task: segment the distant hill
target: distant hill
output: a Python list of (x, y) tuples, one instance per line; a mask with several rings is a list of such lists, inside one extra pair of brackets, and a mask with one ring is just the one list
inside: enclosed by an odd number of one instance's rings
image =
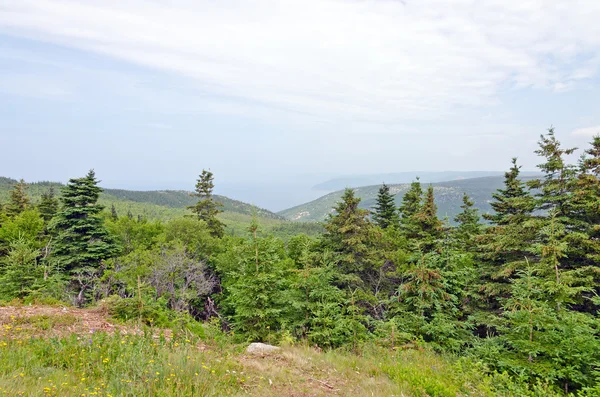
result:
[[(118, 189), (105, 189), (98, 201), (109, 210), (114, 205), (118, 214), (123, 216), (129, 213), (135, 217), (139, 216), (151, 220), (168, 220), (192, 214), (186, 207), (197, 202), (197, 198), (192, 196), (190, 192), (169, 190), (161, 191), (137, 191)], [(262, 208), (223, 196), (216, 195), (215, 198), (222, 203), (224, 212), (218, 216), (227, 225), (226, 233), (237, 235), (245, 234), (255, 212), (264, 235), (271, 233), (277, 236), (286, 239), (298, 233), (316, 234), (321, 231), (320, 225), (291, 222), (282, 216)], [(39, 202), (42, 194), (52, 186), (59, 197), (63, 183), (45, 181), (41, 182), (28, 183), (27, 193), (34, 204)], [(17, 182), (13, 179), (0, 176), (0, 204), (8, 201), (10, 191)]]
[[(494, 192), (499, 188), (503, 187), (504, 176), (490, 176), (486, 177), (431, 183), (434, 188), (435, 200), (438, 210), (438, 215), (442, 218), (447, 216), (451, 219), (461, 211), (462, 197), (465, 192), (470, 196), (481, 213), (487, 213), (492, 211), (490, 204)], [(295, 221), (322, 221), (326, 219), (328, 214), (333, 212), (333, 208), (343, 195), (343, 190), (338, 190), (313, 201), (281, 211), (278, 214)], [(353, 188), (357, 197), (361, 198), (360, 208), (370, 209), (375, 205), (376, 197), (381, 184)], [(410, 184), (388, 184), (398, 206)], [(524, 180), (533, 178), (533, 176), (524, 176)], [(427, 187), (430, 183), (423, 183), (423, 189)]]
[[(158, 191), (138, 191), (118, 189), (111, 189), (105, 188), (99, 201), (105, 205), (110, 205), (116, 202), (123, 204), (130, 203), (132, 210), (136, 207), (134, 203), (140, 203), (175, 209), (181, 209), (186, 210), (187, 207), (195, 204), (198, 200), (191, 192), (170, 190)], [(258, 217), (282, 220), (286, 218), (267, 210), (223, 196), (215, 195), (215, 199), (223, 204), (223, 211), (247, 215), (251, 215), (255, 212)], [(34, 202), (40, 199), (42, 193), (49, 189), (50, 185), (54, 187), (57, 195), (60, 196), (60, 189), (65, 185), (57, 182), (35, 182), (28, 184), (28, 193)], [(17, 181), (13, 179), (4, 177), (0, 177), (0, 202), (8, 199), (9, 192)]]
[[(314, 189), (325, 191), (336, 191), (349, 187), (353, 188), (357, 187), (366, 186), (379, 185), (385, 183), (389, 185), (396, 184), (404, 184), (409, 183), (419, 177), (422, 183), (433, 183), (467, 179), (492, 176), (503, 176), (505, 171), (437, 171), (435, 172), (405, 172), (378, 174), (352, 175), (333, 178), (327, 181), (315, 185)], [(535, 172), (522, 172), (522, 175), (535, 175)]]

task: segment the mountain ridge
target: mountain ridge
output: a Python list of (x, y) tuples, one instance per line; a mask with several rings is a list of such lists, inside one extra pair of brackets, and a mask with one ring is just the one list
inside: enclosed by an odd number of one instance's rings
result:
[[(135, 190), (103, 188), (103, 191), (99, 200), (101, 204), (109, 206), (118, 203), (121, 211), (130, 211), (135, 215), (143, 215), (160, 219), (171, 218), (184, 213), (188, 206), (194, 205), (198, 200), (191, 192), (183, 190)], [(287, 220), (283, 217), (266, 209), (221, 195), (213, 195), (215, 199), (223, 204), (223, 211), (249, 216), (256, 215), (262, 218), (277, 220)], [(50, 181), (41, 181), (37, 182), (26, 182), (28, 187), (28, 193), (34, 203), (40, 200), (41, 194), (51, 187), (55, 189), (56, 196), (60, 197), (60, 190), (66, 184)], [(18, 181), (8, 177), (0, 177), (0, 202), (6, 201), (10, 190)], [(146, 206), (153, 206), (167, 208), (175, 211), (162, 211), (164, 216), (155, 213), (156, 211), (148, 210), (146, 214), (140, 212), (137, 203)]]
[[(490, 203), (493, 195), (498, 189), (503, 187), (504, 175), (500, 176), (490, 176), (432, 183), (422, 183), (423, 189), (432, 184), (434, 189), (435, 201), (438, 208), (438, 216), (442, 218), (448, 217), (450, 221), (461, 211), (460, 206), (462, 202), (463, 193), (467, 193), (481, 213), (489, 213), (492, 209)], [(322, 221), (326, 219), (328, 214), (332, 213), (335, 205), (341, 198), (344, 190), (337, 190), (307, 203), (278, 212), (281, 215), (292, 221)], [(382, 184), (371, 185), (352, 188), (361, 200), (360, 207), (366, 209), (371, 209), (375, 203), (378, 190)], [(410, 186), (410, 182), (401, 184), (388, 184), (391, 192), (394, 196), (396, 205), (399, 206), (404, 195)], [(539, 174), (521, 177), (524, 181), (532, 179)]]

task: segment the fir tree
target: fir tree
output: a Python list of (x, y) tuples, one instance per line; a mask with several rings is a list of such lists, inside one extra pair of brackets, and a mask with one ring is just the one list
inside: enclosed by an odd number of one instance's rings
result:
[(416, 228), (418, 240), (414, 242), (422, 252), (427, 252), (433, 250), (438, 244), (443, 232), (443, 224), (437, 216), (437, 207), (435, 203), (433, 187), (430, 185), (427, 190), (424, 200), (418, 212), (413, 216)]
[(400, 227), (403, 234), (408, 238), (417, 238), (418, 227), (415, 224), (415, 215), (421, 210), (422, 204), (423, 191), (418, 177), (416, 180), (412, 182), (409, 189), (403, 197), (402, 202), (399, 208), (400, 220)]
[(334, 213), (330, 215), (328, 220), (324, 225), (326, 232), (323, 239), (325, 246), (335, 252), (338, 258), (338, 265), (343, 274), (359, 274), (365, 271), (366, 262), (369, 255), (369, 236), (370, 224), (367, 218), (369, 211), (359, 208), (360, 198), (355, 197), (353, 189), (346, 189), (341, 200), (334, 209)]
[(399, 224), (399, 216), (394, 201), (394, 197), (390, 192), (389, 186), (384, 183), (379, 189), (372, 217), (376, 224), (383, 229), (390, 227), (396, 228)]
[(97, 186), (98, 182), (95, 177), (94, 171), (90, 170), (86, 177), (70, 179), (67, 185), (63, 188), (61, 197), (62, 205), (61, 211), (54, 217), (53, 228), (57, 235), (54, 247), (54, 255), (61, 260), (61, 265), (67, 270), (72, 271), (84, 268), (97, 268), (103, 260), (110, 258), (117, 253), (118, 249), (105, 228), (100, 214), (104, 208), (97, 202), (102, 189)]
[(26, 191), (27, 185), (22, 178), (13, 188), (10, 193), (9, 201), (5, 209), (6, 214), (10, 217), (15, 216), (26, 210), (30, 205), (30, 200), (28, 196)]
[(490, 203), (494, 211), (494, 214), (484, 214), (483, 218), (497, 225), (504, 225), (522, 221), (529, 217), (534, 207), (534, 202), (532, 197), (527, 189), (525, 184), (519, 179), (520, 169), (522, 167), (517, 165), (517, 158), (513, 158), (511, 167), (509, 171), (505, 173), (504, 189), (500, 189), (492, 195), (494, 201)]
[(454, 237), (464, 251), (471, 252), (475, 246), (475, 238), (482, 232), (482, 226), (480, 222), (480, 218), (478, 209), (474, 207), (474, 203), (465, 192), (463, 196), (462, 212), (457, 215), (454, 219), (457, 225), (454, 231)]
[(197, 181), (194, 195), (200, 198), (196, 205), (189, 207), (198, 218), (206, 223), (211, 233), (214, 237), (221, 238), (224, 234), (224, 224), (216, 216), (223, 211), (220, 208), (222, 204), (214, 200), (212, 195), (214, 187), (213, 178), (214, 180), (213, 173), (209, 171), (203, 170), (202, 173)]
[(111, 207), (111, 219), (114, 220), (118, 220), (118, 214), (116, 208), (114, 204), (112, 204)]
[(556, 281), (548, 281), (545, 276), (544, 264), (537, 265), (527, 264), (525, 268), (518, 271), (518, 277), (512, 282), (510, 298), (503, 300), (503, 313), (499, 324), (500, 340), (504, 345), (499, 357), (491, 362), (492, 366), (502, 371), (507, 370), (528, 378), (535, 378), (554, 383), (567, 394), (577, 387), (593, 385), (596, 380), (595, 375), (597, 358), (600, 353), (600, 343), (597, 337), (599, 326), (598, 321), (588, 314), (575, 312), (556, 307), (550, 298), (556, 289)]
[(544, 172), (544, 178), (531, 181), (530, 185), (538, 190), (536, 197), (536, 207), (542, 212), (536, 219), (539, 225), (539, 231), (535, 248), (536, 252), (541, 258), (542, 263), (547, 264), (548, 276), (555, 280), (557, 289), (553, 294), (559, 307), (562, 303), (577, 303), (586, 306), (588, 293), (595, 287), (594, 276), (597, 272), (597, 264), (592, 261), (587, 260), (583, 241), (590, 238), (585, 232), (587, 228), (584, 220), (578, 219), (578, 202), (576, 198), (577, 184), (577, 171), (575, 166), (567, 163), (565, 157), (573, 153), (575, 148), (564, 149), (554, 135), (554, 130), (550, 128), (547, 135), (542, 135), (536, 153), (546, 160), (537, 167)]
[[(579, 163), (579, 173), (577, 178), (574, 182), (572, 201), (572, 220), (573, 230), (569, 235), (569, 244), (573, 250), (572, 255), (576, 255), (581, 266), (588, 269), (599, 269), (600, 257), (600, 136), (595, 136), (591, 143), (591, 147), (586, 150)], [(596, 287), (593, 295), (600, 296), (600, 269), (592, 272)], [(589, 307), (586, 311), (592, 311)]]
[(566, 163), (565, 156), (572, 155), (577, 148), (570, 148), (566, 149), (562, 148), (560, 142), (555, 138), (554, 128), (549, 128), (547, 135), (541, 135), (539, 143), (539, 149), (534, 152), (544, 158), (545, 162), (538, 165), (538, 168), (545, 174), (543, 179), (536, 179), (529, 182), (531, 188), (539, 189), (537, 204), (537, 208), (541, 210), (548, 210), (555, 209), (559, 217), (570, 215), (571, 191), (572, 182), (576, 175), (576, 168), (572, 165)]
[(59, 207), (59, 202), (55, 195), (54, 188), (51, 186), (46, 192), (42, 193), (41, 200), (38, 209), (41, 215), (45, 222), (49, 222), (53, 218), (57, 212)]
[(519, 178), (520, 168), (517, 164), (517, 159), (513, 157), (511, 169), (505, 173), (504, 188), (498, 190), (493, 196), (494, 200), (491, 204), (495, 214), (484, 214), (483, 217), (493, 223), (478, 239), (478, 250), (482, 264), (480, 270), (480, 279), (478, 289), (479, 298), (473, 301), (483, 303), (484, 311), (497, 312), (501, 310), (500, 300), (509, 298), (510, 293), (510, 284), (516, 270), (521, 269), (525, 266), (526, 260), (535, 261), (535, 255), (532, 251), (532, 245), (536, 239), (537, 225), (531, 220), (535, 202), (525, 185)]

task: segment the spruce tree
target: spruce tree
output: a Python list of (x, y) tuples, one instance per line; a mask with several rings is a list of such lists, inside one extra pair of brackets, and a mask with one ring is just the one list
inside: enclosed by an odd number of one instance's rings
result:
[(195, 205), (189, 207), (199, 220), (205, 221), (211, 233), (214, 237), (221, 238), (224, 234), (224, 228), (225, 226), (216, 216), (223, 211), (220, 208), (222, 204), (214, 200), (213, 195), (214, 183), (213, 181), (214, 177), (212, 172), (203, 170), (197, 181), (194, 195), (200, 199)]
[(46, 192), (42, 193), (41, 201), (38, 207), (40, 214), (45, 222), (49, 222), (53, 218), (57, 212), (59, 207), (59, 202), (55, 195), (53, 186), (49, 186), (51, 187)]
[(537, 208), (546, 211), (553, 209), (557, 211), (557, 217), (570, 216), (571, 190), (572, 183), (576, 175), (576, 167), (567, 163), (565, 157), (574, 153), (577, 148), (562, 148), (560, 143), (555, 136), (554, 129), (549, 128), (547, 135), (541, 135), (538, 144), (540, 148), (534, 152), (546, 161), (537, 166), (544, 174), (543, 179), (537, 179), (530, 181), (529, 186), (539, 190), (537, 196)]
[(492, 195), (494, 201), (490, 203), (495, 213), (491, 214), (484, 214), (483, 218), (491, 222), (496, 225), (504, 225), (521, 221), (529, 217), (534, 207), (534, 201), (525, 184), (519, 179), (520, 169), (522, 167), (517, 165), (517, 158), (512, 158), (512, 165), (509, 171), (505, 173), (504, 189), (500, 189)]
[(590, 238), (585, 233), (586, 227), (585, 222), (578, 218), (578, 202), (575, 198), (578, 184), (576, 167), (567, 163), (565, 157), (573, 153), (575, 148), (564, 149), (554, 135), (554, 130), (550, 128), (547, 135), (542, 135), (539, 142), (539, 149), (535, 152), (546, 160), (537, 167), (544, 172), (543, 178), (531, 181), (530, 185), (538, 190), (536, 197), (536, 208), (541, 212), (536, 218), (539, 228), (535, 250), (541, 259), (542, 263), (547, 264), (547, 276), (556, 282), (557, 289), (553, 294), (559, 306), (561, 302), (582, 305), (588, 305), (588, 295), (596, 286), (593, 279), (597, 271), (597, 263), (587, 260), (581, 241)]
[(408, 238), (417, 238), (417, 227), (415, 224), (415, 215), (421, 210), (423, 193), (419, 178), (416, 178), (416, 180), (412, 182), (409, 189), (403, 197), (402, 202), (399, 208), (400, 220), (400, 228), (403, 234)]
[(493, 225), (487, 228), (483, 234), (478, 238), (478, 250), (481, 262), (480, 277), (478, 288), (479, 299), (473, 301), (478, 301), (483, 304), (485, 311), (496, 312), (502, 309), (500, 300), (508, 298), (510, 294), (510, 283), (514, 276), (516, 270), (524, 268), (526, 260), (535, 261), (535, 255), (532, 251), (532, 245), (535, 240), (538, 227), (532, 220), (532, 214), (535, 204), (534, 199), (525, 185), (519, 178), (521, 167), (517, 165), (517, 159), (513, 157), (511, 169), (505, 173), (504, 188), (498, 190), (493, 196), (494, 201), (490, 204), (496, 213), (482, 215), (485, 219), (491, 221)]
[(474, 203), (465, 192), (463, 195), (463, 203), (461, 206), (462, 212), (457, 215), (454, 219), (457, 225), (454, 231), (454, 238), (462, 250), (468, 252), (472, 251), (475, 246), (475, 238), (482, 232), (482, 226), (480, 222), (480, 218), (478, 209), (474, 207)]
[(357, 275), (365, 271), (366, 262), (369, 255), (369, 236), (370, 224), (367, 218), (369, 211), (359, 208), (360, 198), (355, 197), (353, 189), (346, 189), (341, 200), (334, 209), (334, 213), (329, 215), (329, 218), (324, 225), (326, 232), (323, 237), (323, 241), (326, 247), (336, 253), (340, 270), (345, 274), (352, 274)]
[(433, 250), (438, 244), (443, 232), (443, 223), (437, 216), (437, 207), (435, 203), (433, 186), (429, 185), (422, 204), (418, 212), (413, 217), (415, 221), (418, 239), (414, 242), (422, 252), (427, 252)]
[(54, 245), (54, 254), (60, 261), (61, 265), (65, 270), (74, 271), (86, 268), (97, 268), (103, 260), (110, 258), (117, 253), (118, 248), (104, 226), (102, 217), (100, 215), (103, 209), (97, 202), (102, 189), (98, 185), (94, 171), (90, 170), (85, 177), (70, 179), (67, 185), (63, 188), (61, 197), (62, 207), (53, 220), (53, 230), (57, 235)]
[(27, 185), (22, 178), (13, 188), (10, 193), (9, 201), (5, 209), (6, 214), (10, 217), (16, 216), (27, 209), (30, 205), (30, 200), (28, 196), (26, 191)]
[(118, 220), (118, 214), (116, 208), (114, 204), (112, 204), (111, 207), (111, 219), (114, 220)]
[[(579, 163), (579, 173), (573, 187), (572, 218), (573, 230), (570, 234), (569, 244), (581, 265), (588, 269), (599, 269), (600, 257), (600, 136), (595, 136), (591, 143), (591, 147), (586, 150)], [(596, 288), (592, 295), (600, 296), (600, 270), (592, 272)], [(595, 304), (600, 306), (600, 301)], [(588, 307), (587, 311), (591, 311)]]
[(384, 183), (379, 189), (372, 217), (376, 224), (383, 229), (387, 229), (389, 227), (395, 228), (399, 226), (399, 216), (394, 201), (394, 197), (390, 192), (390, 188)]

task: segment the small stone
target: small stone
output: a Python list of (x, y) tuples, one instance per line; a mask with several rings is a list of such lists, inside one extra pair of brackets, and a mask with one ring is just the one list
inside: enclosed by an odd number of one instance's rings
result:
[(260, 354), (271, 353), (280, 350), (280, 348), (272, 345), (261, 343), (252, 343), (247, 347), (246, 352), (252, 354)]

